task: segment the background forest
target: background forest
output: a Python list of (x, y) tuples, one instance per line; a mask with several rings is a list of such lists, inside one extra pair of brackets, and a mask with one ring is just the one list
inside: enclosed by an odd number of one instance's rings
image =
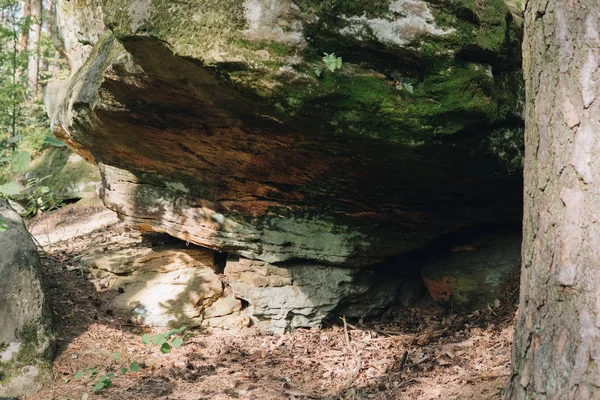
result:
[(60, 146), (65, 145), (52, 136), (50, 125), (42, 100), (45, 85), (52, 76), (59, 76), (64, 69), (65, 64), (54, 47), (50, 33), (52, 28), (54, 0), (1, 0), (0, 5), (0, 45), (3, 49), (0, 53), (0, 195), (7, 197), (25, 197), (33, 205), (27, 209), (31, 213), (35, 213), (40, 205), (46, 201), (48, 189), (42, 185), (43, 178), (27, 180), (19, 179), (26, 171), (32, 158), (46, 147), (53, 145)]

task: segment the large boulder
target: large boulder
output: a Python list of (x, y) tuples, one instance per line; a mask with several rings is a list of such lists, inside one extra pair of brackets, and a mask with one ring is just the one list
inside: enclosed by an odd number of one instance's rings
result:
[(80, 156), (65, 147), (59, 148), (53, 147), (44, 150), (30, 165), (25, 176), (25, 180), (37, 180), (41, 186), (49, 187), (52, 198), (59, 200), (72, 200), (92, 197), (96, 197), (100, 181), (100, 175), (97, 167), (87, 162)]
[[(68, 15), (82, 16), (84, 27), (76, 32), (91, 32), (86, 43), (96, 43), (88, 59), (56, 93), (50, 108), (56, 134), (87, 160), (99, 164), (103, 178), (101, 192), (104, 202), (130, 223), (143, 229), (164, 232), (199, 245), (270, 263), (301, 259), (336, 266), (362, 266), (420, 247), (442, 233), (477, 224), (520, 220), (521, 194), (519, 171), (522, 124), (522, 88), (520, 70), (520, 28), (517, 13), (501, 0), (469, 1), (376, 0), (372, 1), (269, 0), (172, 2), (143, 0), (74, 1), (57, 3)], [(62, 26), (64, 38), (73, 38), (77, 18), (71, 18)]]
[(43, 381), (50, 377), (49, 361), (52, 355), (52, 342), (49, 313), (46, 308), (41, 273), (41, 263), (34, 243), (20, 217), (5, 201), (0, 200), (0, 375), (0, 397), (13, 397), (33, 394), (40, 389)]
[(105, 253), (92, 249), (81, 260), (84, 267), (90, 274), (99, 289), (113, 289), (119, 292), (113, 302), (113, 307), (131, 314), (133, 320), (144, 325), (165, 327), (169, 326), (180, 327), (208, 326), (229, 329), (241, 328), (249, 325), (249, 317), (242, 313), (242, 304), (224, 284), (219, 276), (216, 253), (210, 250), (195, 247), (190, 249), (182, 243), (180, 246), (170, 245), (155, 247), (135, 246), (121, 249), (117, 251)]
[(518, 275), (521, 259), (521, 233), (504, 233), (485, 234), (455, 245), (449, 251), (442, 253), (425, 264), (422, 270), (423, 281), (433, 299), (457, 311), (462, 311), (466, 312), (476, 310), (497, 302), (499, 297), (505, 297), (505, 291), (514, 277)]

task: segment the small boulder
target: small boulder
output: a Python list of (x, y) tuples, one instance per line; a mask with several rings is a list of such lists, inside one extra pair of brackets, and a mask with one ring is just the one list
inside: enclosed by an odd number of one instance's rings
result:
[(231, 295), (231, 289), (227, 291), (215, 270), (215, 252), (198, 247), (180, 248), (176, 246), (151, 248), (147, 247), (135, 247), (98, 255), (94, 253), (81, 259), (83, 267), (88, 270), (100, 289), (119, 289), (119, 293), (113, 301), (113, 307), (131, 313), (133, 320), (144, 325), (164, 327), (195, 326), (208, 326), (229, 329), (248, 325), (249, 319), (241, 314), (242, 302)]
[(450, 306), (453, 310), (467, 312), (484, 307), (488, 304), (493, 304), (495, 299), (500, 295), (503, 287), (518, 269), (520, 265), (521, 235), (504, 233), (495, 235), (486, 235), (470, 242), (456, 245), (426, 265), (422, 271), (423, 281), (433, 299), (440, 303)]
[(40, 389), (42, 384), (50, 375), (49, 363), (51, 359), (53, 346), (51, 335), (50, 315), (46, 307), (42, 282), (41, 263), (34, 243), (19, 215), (4, 200), (0, 200), (0, 226), (5, 226), (0, 231), (0, 397), (15, 397), (34, 394)]

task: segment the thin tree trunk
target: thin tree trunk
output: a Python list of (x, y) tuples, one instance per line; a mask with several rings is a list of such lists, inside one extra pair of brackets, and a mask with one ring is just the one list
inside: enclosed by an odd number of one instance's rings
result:
[[(27, 29), (21, 29), (19, 33), (19, 51), (22, 52), (27, 49), (28, 41), (29, 34)], [(31, 7), (30, 0), (21, 0), (21, 17), (24, 22), (30, 16), (31, 12)]]
[(31, 97), (35, 97), (38, 92), (39, 62), (39, 41), (41, 33), (42, 0), (31, 0), (31, 16), (32, 20), (31, 27), (29, 31), (29, 38), (28, 49), (29, 53), (28, 62), (28, 86)]
[(512, 374), (505, 399), (600, 399), (600, 97), (600, 79), (598, 72), (600, 57), (600, 4), (589, 0), (530, 0), (526, 3), (523, 54), (527, 101), (526, 105), (524, 221), (522, 258), (521, 295), (514, 341)]
[[(55, 18), (54, 13), (54, 0), (48, 0), (46, 7), (43, 11), (42, 26), (42, 33), (44, 34), (51, 35), (52, 24)], [(52, 60), (50, 60), (46, 57), (42, 56), (41, 59), (41, 71), (48, 72), (56, 66), (51, 65), (54, 64)]]

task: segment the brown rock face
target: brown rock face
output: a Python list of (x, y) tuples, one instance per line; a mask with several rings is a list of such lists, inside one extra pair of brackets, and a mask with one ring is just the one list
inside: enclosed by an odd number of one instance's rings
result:
[[(438, 99), (416, 98), (411, 85), (399, 86), (377, 70), (364, 69), (358, 58), (334, 74), (326, 71), (320, 80), (316, 78), (309, 60), (299, 61), (293, 72), (265, 72), (261, 81), (257, 72), (249, 58), (235, 53), (231, 46), (242, 44), (245, 52), (255, 51), (229, 31), (226, 61), (200, 45), (192, 52), (179, 40), (172, 50), (166, 43), (131, 29), (153, 29), (143, 21), (160, 21), (149, 2), (134, 2), (136, 6), (149, 3), (143, 10), (119, 7), (133, 12), (130, 25), (119, 25), (124, 19), (111, 13), (107, 24), (118, 37), (108, 33), (99, 41), (86, 64), (74, 75), (54, 117), (56, 134), (84, 157), (99, 164), (103, 179), (101, 195), (106, 205), (139, 229), (163, 232), (199, 245), (270, 263), (301, 259), (336, 266), (362, 266), (424, 245), (434, 237), (458, 227), (498, 221), (520, 221), (520, 185), (484, 147), (485, 135), (492, 121), (484, 114), (493, 108), (491, 96), (478, 89), (474, 97), (458, 98), (459, 110), (442, 93)], [(423, 133), (409, 124), (428, 108), (444, 108), (452, 122)], [(474, 85), (494, 85), (485, 68), (464, 64), (455, 79), (472, 79)], [(303, 39), (291, 49), (270, 46), (261, 55), (294, 51), (300, 57), (302, 46), (308, 46)], [(422, 91), (434, 91), (425, 82)], [(439, 135), (437, 131), (452, 132), (450, 136)]]

